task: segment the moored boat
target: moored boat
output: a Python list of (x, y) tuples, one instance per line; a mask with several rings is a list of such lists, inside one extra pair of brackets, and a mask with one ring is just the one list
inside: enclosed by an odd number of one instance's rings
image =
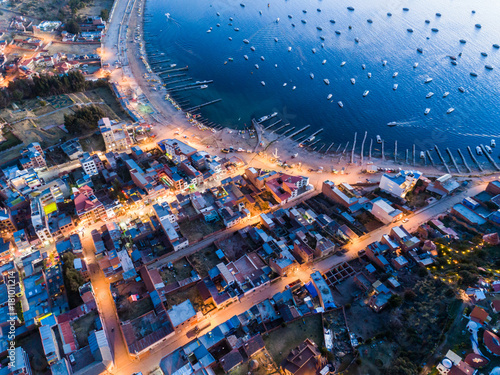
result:
[(330, 81), (329, 80), (325, 78), (324, 80), (323, 80), (326, 85), (329, 85), (330, 83)]
[(342, 101), (338, 101), (338, 104), (340, 108), (343, 108), (344, 105), (343, 105)]
[(392, 127), (397, 126), (397, 122), (396, 121), (392, 121), (392, 122), (387, 123), (387, 126)]
[(447, 110), (447, 114), (448, 114), (452, 113), (455, 109), (452, 107)]
[(363, 97), (365, 97), (369, 94), (369, 90), (365, 90), (363, 94)]
[(432, 97), (434, 94), (433, 92), (429, 92), (426, 96), (427, 99)]
[(445, 92), (443, 95), (443, 98), (446, 98), (449, 94), (449, 92)]
[(378, 144), (381, 144), (382, 143), (382, 139), (381, 139), (380, 135), (376, 135), (376, 140)]
[(328, 100), (330, 100), (332, 98), (332, 94), (328, 94), (327, 99)]
[(428, 115), (431, 110), (430, 108), (426, 108), (424, 112), (425, 115)]

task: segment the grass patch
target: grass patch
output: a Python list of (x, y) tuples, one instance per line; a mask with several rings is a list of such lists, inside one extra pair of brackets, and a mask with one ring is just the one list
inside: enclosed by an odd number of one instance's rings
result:
[(0, 152), (3, 151), (7, 150), (22, 143), (23, 142), (10, 131), (4, 130), (3, 131), (3, 136), (6, 140), (0, 144)]
[(95, 310), (89, 313), (76, 320), (71, 323), (77, 341), (80, 348), (82, 348), (88, 345), (88, 339), (90, 332), (96, 329), (95, 320), (98, 314)]
[(193, 221), (187, 220), (179, 224), (180, 230), (183, 235), (191, 242), (199, 241), (204, 237), (224, 228), (224, 224), (220, 221), (215, 222), (211, 223), (207, 223), (204, 219), (200, 218)]
[(208, 271), (213, 268), (218, 264), (222, 262), (215, 253), (217, 249), (215, 245), (210, 245), (210, 246), (199, 251), (189, 257), (190, 262), (195, 268), (197, 272), (201, 278), (208, 276)]
[(135, 319), (145, 314), (150, 311), (154, 308), (151, 298), (148, 296), (138, 301), (132, 302), (131, 303), (128, 299), (123, 302), (123, 307), (118, 311), (118, 315), (121, 321), (126, 321)]
[(288, 355), (291, 350), (308, 338), (314, 342), (320, 347), (324, 346), (321, 317), (318, 313), (311, 316), (295, 321), (270, 333), (264, 339), (266, 345), (274, 361), (279, 365), (284, 358)]

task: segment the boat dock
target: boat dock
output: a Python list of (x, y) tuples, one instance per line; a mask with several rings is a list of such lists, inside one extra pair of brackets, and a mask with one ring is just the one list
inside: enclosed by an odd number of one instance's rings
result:
[(214, 100), (198, 105), (185, 110), (185, 112), (189, 112), (200, 109), (200, 108), (219, 102), (223, 100), (219, 98), (219, 99)]
[(440, 159), (443, 163), (446, 169), (448, 174), (451, 174), (450, 170), (440, 151), (437, 145), (434, 146), (434, 147)]
[(295, 127), (291, 127), (293, 128), (288, 129), (284, 132), (281, 134), (281, 137), (285, 136), (288, 132), (292, 131), (296, 128)]
[(306, 125), (306, 126), (298, 130), (289, 136), (288, 137), (288, 138), (292, 138), (297, 135), (306, 130), (310, 127), (310, 125)]
[(472, 173), (471, 169), (468, 165), (465, 158), (460, 149), (458, 149), (458, 152), (464, 164), (466, 169), (467, 169), (468, 173)]
[(356, 145), (357, 136), (357, 132), (355, 132), (354, 137), (353, 145), (351, 153), (351, 163), (355, 162), (354, 161), (354, 153)]
[(366, 139), (367, 135), (367, 131), (365, 131), (364, 136), (361, 147), (361, 152), (360, 156), (361, 160), (360, 159), (361, 164), (363, 163), (364, 155), (364, 146)]
[(166, 60), (154, 61), (150, 61), (149, 64), (150, 66), (153, 65), (165, 63), (172, 61), (169, 59), (164, 59)]
[(187, 65), (186, 67), (176, 68), (169, 69), (161, 71), (156, 72), (154, 73), (160, 75), (162, 74), (166, 74), (171, 72), (182, 71), (187, 71), (188, 69)]
[(426, 152), (426, 153), (433, 166), (435, 167), (435, 164), (433, 159), (428, 149)]
[(486, 157), (491, 163), (495, 168), (498, 171), (500, 171), (500, 169), (499, 167), (490, 155), (485, 148), (483, 144), (480, 145), (480, 146), (483, 151), (483, 152)]
[(167, 91), (171, 93), (176, 92), (183, 91), (195, 88), (199, 88), (200, 86), (213, 83), (213, 80), (208, 80), (206, 81), (198, 81), (194, 83), (184, 84), (186, 85), (181, 86), (177, 86), (167, 89)]
[(334, 143), (333, 141), (327, 149), (326, 148), (325, 154), (327, 154), (331, 148), (334, 144)]
[(285, 124), (278, 128), (272, 131), (271, 134), (274, 133), (275, 133), (284, 128), (290, 125), (290, 123), (286, 123), (288, 124)]
[(471, 146), (467, 146), (467, 148), (471, 157), (475, 163), (478, 167), (478, 168), (482, 173), (483, 171), (483, 169), (477, 160), (470, 147)]
[(449, 148), (447, 146), (446, 150), (449, 155), (452, 162), (454, 166), (458, 173), (461, 173), (455, 160)]
[(166, 86), (173, 84), (184, 82), (192, 80), (192, 78), (184, 78), (186, 79), (182, 79), (169, 82), (165, 83), (165, 87)]
[(282, 122), (282, 119), (279, 120), (268, 126), (263, 129), (266, 130), (267, 130)]

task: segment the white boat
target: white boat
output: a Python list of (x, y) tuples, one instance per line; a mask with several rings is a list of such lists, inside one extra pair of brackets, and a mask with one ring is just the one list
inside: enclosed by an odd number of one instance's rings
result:
[(398, 84), (394, 84), (393, 86), (393, 90), (397, 90), (398, 86)]
[(432, 82), (433, 79), (431, 78), (427, 78), (424, 82), (424, 83), (428, 83)]
[(204, 89), (208, 88), (208, 85), (204, 85), (200, 86), (200, 89)]
[(280, 19), (279, 16), (276, 20), (276, 23), (279, 23)]
[(326, 65), (327, 60), (326, 59), (322, 61), (323, 66), (325, 63)]
[(211, 33), (212, 31), (212, 29), (210, 29), (206, 31), (208, 32), (206, 33)]
[(461, 93), (465, 93), (465, 88), (461, 87), (458, 88), (458, 89)]
[(372, 73), (370, 72), (367, 74), (368, 78), (371, 78), (372, 77)]
[(443, 95), (443, 98), (446, 98), (450, 93), (449, 92), (445, 92)]
[(232, 41), (232, 37), (228, 37), (228, 40), (231, 41)]
[(264, 86), (265, 86), (265, 82), (263, 81), (261, 81), (261, 85)]
[(452, 107), (447, 110), (447, 114), (448, 114), (452, 113), (455, 109)]
[(313, 55), (314, 54), (316, 53), (316, 49), (314, 48), (312, 48)]
[(286, 81), (283, 85), (283, 87), (287, 86), (287, 85)]
[(292, 90), (295, 90), (296, 88), (296, 86), (294, 86), (293, 85)]
[(328, 94), (327, 99), (328, 100), (330, 100), (332, 98), (332, 94)]
[(275, 37), (274, 40), (276, 42), (278, 42), (278, 38)]
[(250, 47), (251, 51), (255, 51), (255, 47), (253, 46)]
[(340, 66), (342, 67), (343, 66), (346, 64), (346, 61), (342, 61)]
[(330, 81), (329, 80), (325, 78), (324, 81), (325, 84), (328, 85), (330, 84)]
[(352, 78), (350, 80), (353, 85), (355, 84), (355, 80), (356, 79)]
[(297, 67), (297, 70), (300, 70), (300, 67)]
[(245, 55), (243, 56), (245, 60), (248, 60), (249, 59), (247, 55)]
[(310, 78), (313, 79), (314, 79), (314, 74), (312, 73), (310, 73)]
[(388, 123), (387, 122), (387, 126), (392, 127), (397, 126), (397, 122), (393, 121)]
[(255, 64), (255, 68), (258, 69), (259, 69), (259, 65), (257, 64)]
[(426, 98), (430, 98), (435, 94), (433, 92), (429, 92), (426, 96)]
[(429, 114), (431, 109), (430, 108), (426, 108), (424, 112), (425, 115), (428, 115)]
[(278, 68), (278, 64), (275, 64), (275, 68)]
[(234, 31), (238, 32), (239, 30), (239, 28), (234, 28)]
[(483, 154), (482, 150), (480, 146), (476, 146), (476, 151), (477, 155), (481, 155)]
[(265, 115), (267, 116), (264, 116), (259, 119), (258, 120), (259, 123), (266, 121), (271, 117), (269, 115)]
[(393, 77), (394, 78), (396, 78), (398, 76), (398, 72), (394, 72)]
[(288, 52), (291, 52), (292, 48), (293, 47), (288, 47)]
[(492, 153), (492, 150), (490, 146), (486, 145), (484, 146), (485, 150), (489, 153)]
[(421, 159), (425, 159), (425, 155), (424, 151), (421, 151), (420, 153), (420, 157)]
[(387, 61), (385, 60), (382, 61), (384, 67), (385, 66), (387, 65)]
[(382, 140), (379, 134), (378, 136), (377, 134), (376, 139), (377, 143), (380, 144), (382, 143)]
[(369, 90), (365, 90), (363, 94), (363, 97), (365, 97), (369, 94)]
[(492, 139), (490, 143), (490, 146), (494, 148), (495, 146), (496, 148), (496, 143), (495, 139)]
[(265, 58), (262, 56), (259, 58), (263, 61), (265, 61)]
[(344, 105), (343, 105), (342, 101), (339, 101), (338, 104), (340, 108), (343, 108)]
[(245, 44), (249, 44), (249, 41), (246, 39), (245, 39), (243, 41)]
[(170, 18), (170, 13), (165, 13), (165, 16), (168, 18), (166, 19)]
[(414, 62), (413, 68), (417, 68), (419, 64), (417, 61), (415, 64)]

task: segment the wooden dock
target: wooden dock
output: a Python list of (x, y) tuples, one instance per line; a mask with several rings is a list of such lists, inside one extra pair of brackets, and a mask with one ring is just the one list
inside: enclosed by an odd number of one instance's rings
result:
[(356, 145), (357, 137), (357, 132), (355, 132), (353, 143), (353, 145), (351, 153), (351, 164), (354, 163), (354, 153)]
[(162, 71), (155, 72), (155, 74), (161, 75), (163, 74), (167, 74), (172, 72), (183, 71), (187, 71), (188, 69), (187, 65), (186, 67), (177, 68), (169, 69)]
[(288, 137), (288, 138), (292, 138), (297, 135), (306, 130), (310, 127), (310, 125), (306, 125), (306, 126), (298, 130), (289, 136)]
[(466, 169), (467, 169), (468, 173), (472, 173), (471, 169), (468, 165), (466, 160), (460, 149), (458, 149), (458, 152), (464, 164)]
[(426, 153), (428, 157), (431, 162), (431, 163), (435, 168), (435, 164), (433, 159), (428, 149), (426, 152)]
[(279, 120), (264, 128), (264, 130), (268, 130), (269, 128), (273, 127), (278, 124), (282, 122), (282, 119)]
[(219, 98), (219, 99), (214, 100), (198, 105), (185, 110), (185, 112), (190, 112), (194, 110), (196, 110), (209, 105), (214, 104), (223, 100)]
[(496, 170), (499, 171), (500, 171), (500, 169), (499, 167), (490, 155), (485, 148), (483, 144), (481, 144), (480, 147), (482, 148), (483, 152), (486, 157), (491, 163)]
[(471, 146), (467, 146), (468, 151), (472, 159), (475, 163), (480, 171), (482, 172), (484, 171), (480, 164), (478, 162), (470, 147)]
[(460, 169), (459, 169), (457, 164), (449, 148), (447, 146), (446, 150), (449, 155), (452, 162), (454, 166), (458, 173), (461, 173)]
[(361, 153), (360, 157), (361, 164), (363, 164), (364, 156), (364, 146), (366, 139), (367, 135), (367, 131), (365, 131), (364, 136), (361, 147)]
[(448, 174), (450, 174), (451, 173), (449, 168), (440, 151), (437, 145), (434, 146), (434, 147), (438, 155), (438, 156), (444, 165), (446, 169)]

